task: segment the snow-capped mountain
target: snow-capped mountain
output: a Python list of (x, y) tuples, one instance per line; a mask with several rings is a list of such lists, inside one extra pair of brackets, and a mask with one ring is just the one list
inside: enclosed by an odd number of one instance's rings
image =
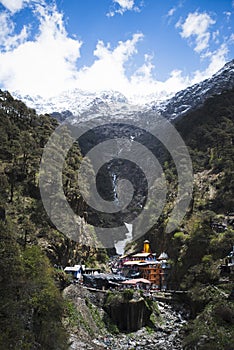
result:
[(174, 119), (188, 112), (189, 110), (197, 108), (203, 104), (206, 99), (214, 95), (230, 89), (234, 87), (234, 59), (228, 63), (220, 70), (210, 78), (183, 90), (177, 93), (172, 97), (159, 102), (156, 97), (152, 98), (152, 102), (144, 104), (134, 104), (130, 101), (121, 93), (114, 91), (104, 91), (99, 93), (87, 92), (77, 89), (65, 92), (57, 96), (46, 99), (40, 96), (33, 97), (27, 96), (22, 96), (16, 92), (11, 94), (16, 98), (20, 99), (26, 103), (30, 108), (35, 108), (38, 113), (50, 113), (61, 121), (72, 115), (77, 118), (84, 118), (90, 113), (94, 115), (100, 112), (106, 114), (126, 113), (136, 111), (146, 112), (149, 111), (157, 111), (169, 119)]
[(185, 89), (175, 94), (175, 96), (168, 100), (158, 105), (157, 103), (152, 103), (150, 107), (158, 111), (160, 111), (163, 116), (173, 119), (186, 113), (192, 109), (195, 109), (199, 107), (204, 103), (206, 99), (214, 95), (219, 94), (226, 90), (234, 89), (234, 59), (224, 65), (225, 66), (212, 76), (212, 77), (192, 86)]
[(63, 113), (61, 112), (70, 111), (74, 115), (79, 115), (85, 111), (98, 106), (102, 108), (108, 107), (110, 105), (117, 105), (121, 106), (129, 103), (127, 99), (123, 94), (115, 91), (103, 91), (99, 93), (83, 91), (79, 89), (75, 89), (73, 90), (66, 91), (57, 96), (46, 99), (38, 95), (34, 97), (26, 96), (21, 96), (18, 92), (12, 93), (13, 96), (20, 99), (24, 102), (30, 107), (36, 109), (37, 112), (42, 114), (44, 113), (48, 113), (50, 114), (56, 112)]

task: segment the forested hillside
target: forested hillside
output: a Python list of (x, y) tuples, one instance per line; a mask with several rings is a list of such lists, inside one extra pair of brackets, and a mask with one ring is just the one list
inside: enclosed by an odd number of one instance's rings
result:
[(66, 349), (67, 338), (62, 325), (62, 319), (64, 304), (59, 292), (54, 282), (53, 275), (50, 263), (38, 245), (37, 236), (42, 228), (46, 230), (48, 222), (41, 208), (39, 191), (37, 183), (38, 168), (43, 147), (48, 137), (57, 124), (56, 121), (47, 116), (38, 117), (34, 110), (28, 109), (22, 102), (13, 100), (10, 94), (1, 92), (0, 127), (1, 139), (0, 154), (1, 159), (0, 168), (0, 203), (1, 211), (0, 230), (1, 234), (0, 249), (0, 268), (1, 272), (0, 295), (0, 349), (37, 349), (41, 347), (47, 349)]
[(234, 203), (234, 179), (233, 175), (234, 159), (234, 89), (215, 96), (207, 100), (203, 107), (189, 114), (178, 122), (176, 126), (189, 148), (193, 163), (194, 174), (194, 196), (191, 211), (181, 232), (175, 232), (173, 239), (179, 252), (176, 267), (178, 278), (182, 278), (181, 287), (190, 290), (190, 296), (193, 304), (195, 320), (188, 326), (187, 335), (185, 342), (186, 348), (192, 348), (198, 343), (202, 349), (231, 349), (234, 335), (233, 327), (234, 321), (234, 311), (233, 300), (226, 300), (233, 288), (233, 277), (220, 278), (220, 263), (223, 263), (223, 258), (229, 254), (234, 243), (234, 225), (233, 221)]
[[(52, 224), (46, 214), (41, 201), (38, 183), (38, 172), (43, 148), (58, 122), (48, 115), (36, 115), (35, 111), (26, 107), (21, 101), (14, 100), (8, 92), (0, 92), (0, 232), (1, 237), (0, 250), (0, 349), (67, 349), (67, 336), (62, 324), (65, 306), (59, 291), (59, 287), (66, 282), (63, 273), (52, 268), (54, 264), (58, 266), (85, 260), (86, 264), (97, 264), (105, 261), (106, 257), (105, 253), (95, 251), (88, 247), (79, 245), (58, 232)], [(81, 155), (78, 147), (75, 143), (68, 156), (64, 169), (64, 190), (75, 211), (82, 216), (84, 208), (76, 184), (75, 171), (79, 166)]]
[[(180, 227), (169, 234), (165, 234), (165, 224), (173, 204), (173, 194), (176, 190), (176, 170), (169, 158), (164, 164), (165, 172), (170, 190), (172, 194), (167, 206), (161, 216), (159, 221), (146, 236), (153, 244), (153, 249), (158, 252), (167, 250), (172, 262), (172, 267), (170, 279), (171, 288), (188, 290), (188, 302), (192, 307), (192, 313), (195, 320), (188, 326), (185, 344), (187, 349), (193, 349), (199, 342), (202, 333), (205, 340), (199, 345), (201, 349), (231, 349), (230, 344), (233, 337), (233, 323), (234, 311), (233, 302), (226, 300), (233, 288), (233, 277), (222, 283), (222, 277), (220, 280), (220, 265), (232, 249), (234, 242), (233, 214), (234, 210), (234, 182), (233, 175), (234, 153), (234, 89), (208, 99), (202, 107), (189, 113), (174, 124), (186, 143), (193, 162), (194, 178), (194, 185), (193, 196), (189, 210)], [(138, 245), (142, 244), (142, 239)]]
[[(107, 257), (105, 250), (97, 250), (86, 245), (80, 245), (61, 234), (52, 224), (46, 214), (41, 201), (38, 183), (38, 173), (43, 148), (58, 122), (48, 115), (37, 115), (34, 110), (26, 107), (21, 101), (14, 100), (8, 92), (0, 92), (0, 287), (0, 349), (67, 349), (67, 337), (62, 324), (65, 307), (58, 288), (66, 283), (63, 273), (51, 267), (82, 261), (89, 265), (105, 264)], [(175, 126), (183, 138), (189, 150), (193, 162), (194, 176), (194, 186), (193, 197), (189, 210), (180, 227), (170, 233), (165, 233), (165, 228), (173, 203), (177, 186), (176, 170), (170, 158), (163, 154), (161, 157), (169, 190), (168, 201), (159, 220), (147, 234), (128, 249), (139, 250), (143, 239), (148, 238), (151, 242), (152, 250), (158, 252), (167, 251), (171, 260), (172, 269), (169, 282), (171, 288), (187, 290), (194, 320), (186, 329), (185, 348), (190, 349), (199, 342), (200, 333), (207, 337), (200, 349), (230, 349), (229, 345), (234, 336), (233, 331), (233, 322), (234, 314), (233, 303), (227, 299), (233, 287), (233, 281), (229, 277), (224, 281), (220, 280), (219, 266), (224, 258), (230, 251), (234, 242), (234, 231), (231, 216), (234, 211), (233, 191), (234, 187), (233, 172), (234, 152), (233, 148), (234, 130), (234, 89), (208, 99), (203, 107), (188, 114), (176, 122)], [(81, 218), (84, 229), (86, 224), (85, 216), (86, 208), (77, 186), (77, 171), (82, 157), (78, 144), (74, 144), (68, 155), (63, 174), (64, 191), (73, 209)]]
[(233, 211), (234, 207), (234, 200), (233, 196), (234, 188), (233, 170), (234, 152), (234, 89), (215, 96), (207, 100), (203, 107), (189, 114), (176, 123), (176, 126), (188, 147), (193, 161), (193, 168), (195, 173), (200, 173), (206, 170), (211, 174), (219, 174), (218, 179), (214, 184), (215, 188), (214, 198), (207, 202), (206, 207), (216, 212), (225, 213)]

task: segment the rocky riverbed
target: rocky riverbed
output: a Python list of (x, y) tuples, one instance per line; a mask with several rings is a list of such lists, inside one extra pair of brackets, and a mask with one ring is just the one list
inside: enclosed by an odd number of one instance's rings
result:
[(160, 323), (154, 330), (147, 327), (144, 327), (136, 332), (127, 334), (122, 333), (117, 335), (113, 335), (108, 333), (104, 335), (100, 335), (91, 340), (78, 340), (74, 335), (71, 341), (73, 341), (70, 350), (76, 350), (84, 349), (91, 350), (97, 350), (102, 349), (117, 350), (121, 349), (125, 350), (151, 350), (155, 349), (160, 350), (178, 350), (182, 349), (182, 336), (181, 331), (183, 324), (187, 322), (186, 320), (188, 315), (180, 306), (171, 305), (164, 302), (158, 302), (158, 308), (160, 312)]
[(109, 336), (103, 339), (104, 338), (95, 339), (94, 342), (95, 344), (111, 350), (123, 349), (145, 350), (149, 349), (166, 350), (176, 350), (182, 349), (180, 331), (183, 325), (186, 321), (184, 317), (183, 312), (174, 310), (172, 306), (165, 303), (159, 302), (158, 305), (160, 311), (161, 317), (161, 324), (154, 330), (147, 328), (143, 328), (134, 333), (128, 334), (123, 334), (116, 336)]

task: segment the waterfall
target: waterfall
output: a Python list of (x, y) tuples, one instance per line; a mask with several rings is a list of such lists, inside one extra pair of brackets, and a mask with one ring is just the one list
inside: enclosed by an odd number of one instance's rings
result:
[(125, 236), (126, 238), (123, 240), (117, 241), (115, 244), (115, 246), (117, 254), (123, 255), (126, 244), (132, 240), (132, 235), (133, 225), (131, 224), (125, 223), (125, 225), (128, 231)]
[(113, 188), (114, 200), (117, 205), (118, 205), (118, 201), (117, 186), (117, 176), (116, 174), (112, 174), (112, 180)]

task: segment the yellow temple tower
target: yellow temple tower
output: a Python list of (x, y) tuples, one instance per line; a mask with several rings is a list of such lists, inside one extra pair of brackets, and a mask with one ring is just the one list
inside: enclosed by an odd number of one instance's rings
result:
[(146, 253), (150, 253), (150, 244), (148, 240), (145, 240), (144, 243), (143, 252)]

